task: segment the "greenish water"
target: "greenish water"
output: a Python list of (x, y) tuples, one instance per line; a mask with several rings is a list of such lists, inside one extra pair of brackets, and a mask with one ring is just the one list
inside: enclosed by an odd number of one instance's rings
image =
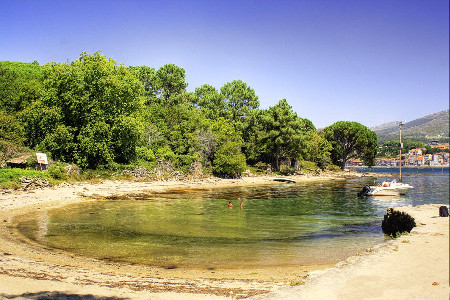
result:
[[(355, 195), (368, 180), (343, 181), (303, 184), (284, 184), (273, 186), (245, 187), (166, 194), (159, 194), (144, 200), (123, 200), (99, 201), (73, 205), (25, 217), (19, 223), (19, 230), (27, 236), (45, 245), (97, 258), (172, 268), (178, 267), (209, 268), (250, 268), (255, 267), (323, 264), (334, 263), (385, 240), (380, 228), (381, 220), (387, 204), (373, 198), (359, 198)], [(397, 204), (408, 204), (409, 199), (401, 198)], [(228, 200), (233, 200), (234, 208), (228, 209)], [(244, 204), (240, 209), (238, 197), (243, 198)]]

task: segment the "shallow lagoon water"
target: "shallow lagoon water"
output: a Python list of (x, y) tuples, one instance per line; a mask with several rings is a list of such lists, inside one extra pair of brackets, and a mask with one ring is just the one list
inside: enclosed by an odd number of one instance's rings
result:
[[(27, 236), (45, 245), (84, 255), (103, 259), (171, 268), (253, 268), (269, 266), (313, 265), (334, 263), (385, 240), (380, 227), (382, 217), (387, 207), (416, 204), (422, 196), (414, 194), (430, 187), (429, 182), (442, 182), (436, 186), (446, 187), (448, 200), (448, 176), (440, 178), (422, 177), (418, 179), (411, 177), (417, 187), (413, 193), (393, 199), (359, 198), (355, 195), (364, 184), (370, 183), (371, 179), (250, 187), (242, 187), (161, 194), (138, 200), (105, 200), (72, 205), (26, 217), (19, 222), (19, 230)], [(425, 201), (429, 203), (442, 203), (440, 196)], [(239, 207), (238, 196), (244, 200), (243, 209)], [(227, 206), (229, 200), (233, 201), (234, 206), (231, 210)]]

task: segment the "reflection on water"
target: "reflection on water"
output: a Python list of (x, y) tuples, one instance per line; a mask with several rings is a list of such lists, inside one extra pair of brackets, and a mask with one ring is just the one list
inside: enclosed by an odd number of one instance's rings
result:
[[(448, 177), (429, 177), (408, 178), (415, 187), (411, 194), (391, 199), (359, 198), (355, 195), (370, 179), (302, 184), (282, 184), (274, 186), (232, 188), (159, 195), (145, 199), (90, 202), (49, 211), (47, 215), (28, 216), (20, 222), (19, 229), (28, 236), (50, 246), (98, 258), (168, 267), (231, 268), (294, 265), (325, 264), (335, 262), (384, 240), (380, 227), (381, 219), (387, 207), (426, 203), (441, 203), (440, 197), (448, 196)], [(239, 207), (238, 196), (244, 200), (243, 209)], [(234, 208), (228, 209), (228, 200), (233, 200)]]

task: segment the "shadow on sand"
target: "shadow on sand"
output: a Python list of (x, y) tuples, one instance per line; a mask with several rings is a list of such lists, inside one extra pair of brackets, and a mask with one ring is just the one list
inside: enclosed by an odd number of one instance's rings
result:
[(30, 293), (26, 293), (19, 295), (10, 295), (0, 294), (0, 299), (20, 299), (41, 300), (125, 300), (130, 298), (107, 297), (102, 297), (91, 295), (85, 295), (71, 294), (60, 292), (54, 292), (42, 291), (44, 292)]

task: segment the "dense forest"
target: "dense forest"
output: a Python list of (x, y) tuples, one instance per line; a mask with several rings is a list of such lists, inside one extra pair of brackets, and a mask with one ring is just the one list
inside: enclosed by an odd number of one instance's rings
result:
[(170, 63), (156, 70), (147, 66), (126, 66), (95, 51), (91, 54), (82, 53), (78, 59), (71, 62), (41, 64), (0, 61), (0, 153), (3, 165), (5, 160), (27, 150), (47, 153), (53, 161), (75, 164), (82, 169), (109, 169), (114, 170), (139, 166), (150, 169), (163, 162), (182, 172), (188, 173), (200, 168), (202, 173), (221, 175), (242, 172), (250, 166), (264, 170), (270, 168), (275, 171), (291, 172), (305, 166), (324, 169), (337, 165), (342, 168), (348, 158), (358, 156), (368, 165), (373, 165), (377, 149), (377, 138), (375, 133), (359, 123), (342, 121), (329, 126), (319, 134), (310, 120), (298, 116), (284, 98), (271, 107), (261, 110), (256, 92), (242, 80), (234, 80), (224, 84), (219, 90), (207, 84), (195, 88), (195, 92), (188, 92), (184, 69)]

